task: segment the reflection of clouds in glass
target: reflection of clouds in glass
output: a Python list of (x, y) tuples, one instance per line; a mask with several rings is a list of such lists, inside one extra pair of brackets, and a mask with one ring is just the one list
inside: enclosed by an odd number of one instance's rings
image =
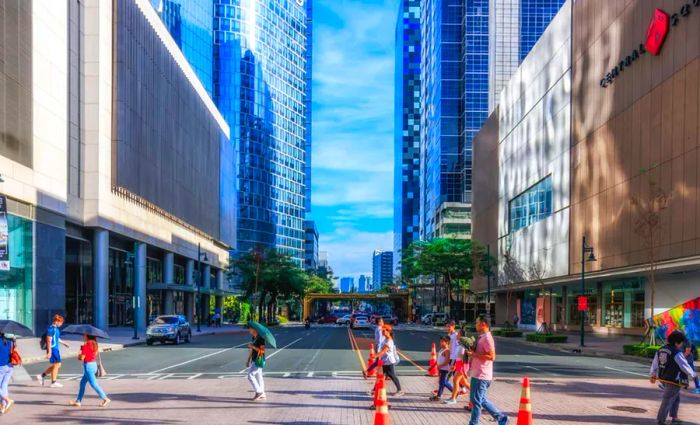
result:
[(245, 35), (247, 43), (247, 47), (254, 53), (256, 52), (256, 33), (257, 10), (257, 0), (246, 0), (245, 5), (242, 9), (244, 17), (245, 27)]

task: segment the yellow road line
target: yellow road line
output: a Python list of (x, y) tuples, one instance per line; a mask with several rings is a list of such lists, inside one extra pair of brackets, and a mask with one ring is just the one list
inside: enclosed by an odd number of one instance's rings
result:
[(354, 338), (352, 331), (348, 327), (348, 336), (353, 350), (357, 355), (361, 365), (363, 371), (366, 370), (366, 366), (362, 357), (361, 352), (358, 345)]
[(397, 350), (398, 354), (409, 362), (414, 366), (420, 370), (420, 371), (425, 372), (426, 370), (422, 367), (416, 363), (410, 358), (404, 354), (404, 353), (399, 350)]

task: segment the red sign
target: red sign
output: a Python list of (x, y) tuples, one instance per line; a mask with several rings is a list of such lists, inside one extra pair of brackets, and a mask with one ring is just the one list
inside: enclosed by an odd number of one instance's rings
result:
[(586, 296), (578, 296), (578, 311), (580, 312), (589, 310), (588, 309), (588, 300)]
[(646, 35), (645, 48), (653, 55), (658, 55), (661, 49), (669, 30), (669, 17), (662, 9), (656, 9), (653, 17), (648, 27)]

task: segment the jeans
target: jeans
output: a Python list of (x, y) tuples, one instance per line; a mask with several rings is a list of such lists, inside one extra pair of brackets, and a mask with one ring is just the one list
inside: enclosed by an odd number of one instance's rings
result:
[[(12, 366), (6, 365), (4, 366), (0, 366), (0, 396), (4, 398), (9, 398), (8, 387), (12, 374), (13, 370)], [(4, 405), (4, 399), (3, 402)]]
[(437, 394), (437, 397), (441, 397), (445, 388), (447, 388), (450, 393), (454, 390), (451, 384), (448, 379), (449, 371), (445, 370), (440, 370), (439, 373), (439, 386)]
[(393, 381), (397, 391), (401, 391), (401, 386), (398, 378), (396, 374), (394, 364), (389, 364), (391, 365), (383, 365), (383, 367), (382, 367), (384, 375), (391, 379)]
[(678, 417), (678, 413), (680, 401), (680, 392), (681, 388), (679, 386), (671, 384), (663, 384), (664, 390), (662, 401), (657, 416), (657, 424), (664, 424), (669, 413), (672, 418)]
[[(691, 369), (695, 370), (694, 360), (692, 356), (686, 360), (688, 360), (688, 363)], [(700, 378), (697, 374), (696, 377), (692, 380), (694, 380), (695, 388), (700, 388)]]
[(379, 359), (375, 359), (371, 364), (368, 364), (368, 368), (367, 368), (366, 372), (369, 373), (378, 366), (378, 363)]
[(263, 376), (263, 368), (258, 368), (255, 364), (251, 364), (247, 377), (249, 381), (252, 385), (254, 389), (257, 394), (261, 394), (265, 393), (265, 390)]
[(471, 418), (469, 425), (478, 425), (482, 408), (489, 412), (496, 421), (501, 421), (505, 419), (505, 415), (499, 411), (495, 405), (486, 398), (488, 388), (491, 386), (492, 381), (479, 379), (475, 378), (471, 378), (470, 384), (471, 382), (470, 400), (473, 406)]
[(86, 385), (88, 382), (95, 391), (100, 398), (100, 399), (105, 400), (107, 396), (98, 384), (96, 374), (97, 370), (97, 366), (96, 362), (91, 362), (87, 363), (84, 363), (84, 373), (80, 383), (79, 392), (76, 401), (80, 402), (84, 396)]

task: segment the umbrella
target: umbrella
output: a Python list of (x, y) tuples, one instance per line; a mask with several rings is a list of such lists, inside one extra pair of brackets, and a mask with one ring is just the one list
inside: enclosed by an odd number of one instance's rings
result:
[(270, 330), (268, 328), (256, 321), (249, 321), (248, 325), (252, 328), (256, 330), (259, 336), (263, 337), (265, 340), (267, 345), (271, 346), (273, 348), (277, 348), (276, 341)]
[(0, 333), (5, 334), (12, 334), (16, 336), (33, 336), (33, 332), (31, 329), (20, 323), (12, 320), (0, 320)]
[(62, 333), (73, 334), (84, 334), (96, 337), (110, 339), (109, 335), (104, 331), (91, 325), (83, 324), (79, 324), (77, 325), (70, 325), (65, 328), (61, 331)]

